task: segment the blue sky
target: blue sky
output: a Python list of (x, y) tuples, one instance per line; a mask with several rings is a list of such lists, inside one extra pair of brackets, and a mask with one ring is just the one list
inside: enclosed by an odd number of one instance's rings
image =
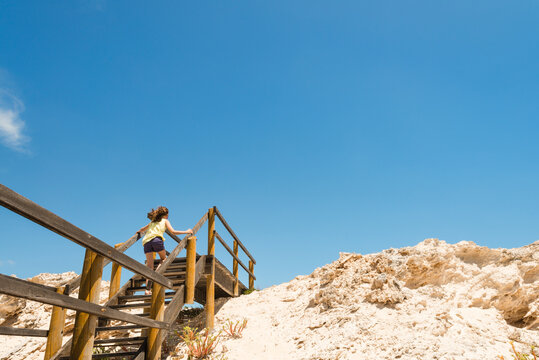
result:
[[(466, 239), (488, 247), (519, 247), (539, 239), (538, 181), (539, 9), (538, 1), (391, 1), (282, 1), (188, 2), (90, 1), (64, 2), (0, 1), (0, 182), (110, 244), (121, 242), (146, 223), (145, 212), (158, 205), (169, 206), (172, 225), (181, 229), (193, 226), (209, 207), (217, 205), (257, 260), (258, 288), (287, 281), (336, 259), (340, 251), (370, 253), (393, 247), (411, 246), (431, 236), (453, 243)], [(3, 233), (0, 272), (27, 278), (41, 272), (81, 271), (83, 249), (1, 207), (0, 224)], [(142, 261), (142, 245), (136, 244), (128, 253)], [(205, 232), (200, 232), (199, 252), (205, 252)], [(226, 250), (217, 245), (217, 256), (227, 262)]]

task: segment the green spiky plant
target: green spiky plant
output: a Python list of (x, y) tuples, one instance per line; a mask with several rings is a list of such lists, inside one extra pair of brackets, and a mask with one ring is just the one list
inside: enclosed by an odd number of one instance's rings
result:
[(234, 322), (230, 320), (227, 320), (227, 321), (223, 326), (222, 332), (223, 331), (229, 336), (233, 338), (240, 338), (242, 335), (242, 333), (245, 328), (247, 324), (248, 319), (244, 319), (241, 321), (239, 320)]
[(190, 360), (194, 359), (198, 360), (205, 359), (211, 359), (211, 355), (214, 351), (220, 340), (221, 332), (212, 335), (208, 329), (203, 329), (202, 331), (198, 332), (189, 327), (185, 327), (181, 333), (177, 332), (178, 336), (184, 341), (188, 349), (188, 359)]

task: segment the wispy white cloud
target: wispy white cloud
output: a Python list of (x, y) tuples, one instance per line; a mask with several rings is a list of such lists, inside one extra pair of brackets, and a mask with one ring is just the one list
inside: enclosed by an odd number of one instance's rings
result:
[(9, 265), (14, 265), (15, 263), (15, 261), (11, 260), (0, 260), (0, 266)]
[(24, 105), (22, 101), (8, 91), (6, 90), (0, 89), (0, 141), (6, 146), (16, 151), (23, 152), (27, 152), (27, 145), (31, 139), (23, 133), (26, 126), (25, 122), (21, 119), (20, 115), (24, 110)]

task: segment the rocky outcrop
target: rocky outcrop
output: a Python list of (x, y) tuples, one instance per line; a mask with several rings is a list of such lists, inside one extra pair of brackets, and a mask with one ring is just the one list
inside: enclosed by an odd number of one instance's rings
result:
[[(48, 330), (52, 311), (52, 306), (24, 299), (16, 298), (4, 295), (0, 295), (0, 326), (7, 326), (21, 328), (41, 329)], [(46, 343), (46, 338), (25, 337), (11, 336), (0, 336), (0, 359), (5, 360), (34, 360), (43, 359)], [(75, 272), (65, 272), (67, 273), (55, 274), (43, 273), (26, 280), (37, 283), (56, 287), (64, 285), (77, 276)], [(64, 331), (64, 342), (70, 337), (74, 326), (75, 312), (68, 309), (66, 313), (66, 319)], [(104, 302), (108, 294), (108, 282), (103, 281), (101, 285), (101, 302)], [(71, 296), (78, 297), (78, 291), (74, 291)]]
[(341, 253), (339, 259), (332, 263), (317, 269), (309, 276), (299, 276), (288, 283), (275, 286), (229, 301), (217, 315), (217, 327), (227, 319), (248, 318), (248, 326), (242, 339), (224, 340), (223, 347), (229, 359), (243, 359), (242, 354), (250, 353), (251, 358), (264, 359), (427, 359), (494, 359), (501, 355), (510, 358), (509, 341), (515, 341), (517, 348), (530, 351), (528, 345), (539, 346), (539, 242), (515, 249), (491, 249), (468, 242), (451, 244), (435, 239), (428, 239), (415, 246), (386, 250), (380, 253), (368, 255)]

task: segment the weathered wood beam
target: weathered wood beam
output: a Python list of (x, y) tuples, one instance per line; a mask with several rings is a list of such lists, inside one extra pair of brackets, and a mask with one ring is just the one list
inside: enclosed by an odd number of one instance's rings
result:
[[(124, 242), (123, 242), (117, 249), (115, 245), (116, 250), (122, 253), (123, 253), (135, 243), (139, 238), (140, 240), (140, 235), (136, 234), (135, 235), (131, 237), (131, 238)], [(80, 286), (80, 281), (81, 277), (80, 275), (78, 276), (67, 283), (68, 288), (68, 292), (71, 293)], [(107, 265), (111, 262), (111, 260), (105, 257), (103, 266), (105, 267)], [(115, 264), (117, 263), (113, 263), (113, 265)]]
[[(66, 309), (60, 307), (54, 306), (52, 310), (50, 322), (47, 342), (45, 351), (44, 360), (49, 360), (62, 346), (63, 331), (65, 326)], [(57, 290), (58, 293), (67, 295), (65, 292), (66, 288), (64, 287), (59, 287)]]
[(178, 243), (178, 244), (173, 250), (166, 258), (163, 262), (161, 262), (155, 271), (159, 274), (163, 274), (167, 269), (170, 264), (174, 261), (181, 251), (181, 250), (185, 248), (187, 244), (187, 240), (188, 236), (187, 236)]
[(195, 278), (194, 282), (195, 284), (195, 288), (196, 290), (196, 286), (203, 275), (205, 270), (206, 260), (206, 256), (204, 255), (199, 258), (200, 259), (196, 262), (195, 269)]
[[(75, 360), (87, 360), (92, 358), (95, 335), (95, 329), (97, 325), (98, 315), (93, 315), (85, 312), (77, 311), (73, 331), (73, 340), (70, 355), (70, 359)], [(103, 257), (88, 249), (87, 248), (84, 261), (78, 299), (83, 301), (96, 304), (99, 302), (100, 287), (103, 267)]]
[(12, 327), (0, 326), (0, 335), (18, 336), (33, 337), (47, 337), (49, 330), (34, 329), (14, 328)]
[(238, 250), (239, 248), (238, 243), (235, 239), (233, 243), (234, 250), (233, 271), (233, 275), (235, 279), (234, 288), (234, 296), (238, 296), (239, 294), (239, 284), (238, 269), (238, 265), (239, 261), (237, 260), (238, 258)]
[(215, 207), (209, 209), (208, 214), (208, 247), (207, 245), (208, 257), (210, 259), (209, 272), (206, 276), (206, 302), (205, 306), (206, 316), (206, 327), (208, 330), (212, 330), (214, 326), (214, 311), (215, 289), (215, 211)]
[(177, 290), (176, 293), (169, 304), (167, 306), (164, 313), (164, 319), (172, 326), (176, 319), (180, 313), (184, 303), (184, 296), (185, 288), (182, 284)]
[[(254, 282), (255, 278), (254, 275), (250, 275), (249, 278), (249, 288), (250, 290), (254, 289)], [(254, 263), (251, 261), (249, 261), (249, 264), (250, 272), (248, 273), (252, 274), (254, 271)]]
[(197, 238), (194, 236), (190, 236), (188, 239), (186, 259), (186, 269), (185, 292), (185, 303), (190, 304), (194, 303), (194, 295), (196, 263), (196, 242)]
[[(205, 213), (202, 217), (192, 229), (193, 230), (193, 234), (187, 236), (191, 236), (195, 235), (204, 224), (207, 221), (208, 217), (207, 213)], [(168, 231), (168, 229), (167, 228), (166, 232), (169, 236), (177, 242), (180, 243), (181, 240), (175, 235)]]
[(253, 261), (254, 265), (256, 262), (254, 258), (249, 252), (246, 248), (241, 242), (230, 226), (228, 224), (220, 212), (217, 208), (218, 207), (214, 207), (215, 211), (215, 213), (218, 217), (222, 223), (231, 235), (238, 243), (238, 244), (249, 258)]
[(41, 285), (2, 274), (0, 274), (0, 293), (13, 296), (74, 310), (80, 311), (99, 316), (144, 326), (159, 328), (167, 328), (167, 324), (163, 322), (153, 320), (126, 313), (88, 302), (65, 295), (56, 293), (56, 291), (47, 289)]
[[(150, 318), (151, 318), (157, 321), (164, 321), (165, 305), (165, 289), (160, 285), (154, 282), (152, 289), (152, 294), (150, 314)], [(162, 342), (160, 334), (163, 330), (155, 328), (150, 328), (147, 340), (148, 349), (147, 360), (157, 360), (161, 359), (161, 348)]]
[(172, 288), (172, 282), (162, 275), (156, 273), (144, 265), (124, 254), (116, 250), (109, 245), (58, 216), (28, 199), (1, 184), (0, 185), (0, 205), (68, 239), (102, 256), (118, 263), (124, 267), (169, 288)]
[[(256, 278), (252, 272), (247, 268), (239, 258), (230, 248), (224, 241), (220, 235), (216, 232), (215, 231), (215, 235), (217, 238), (234, 259), (234, 261), (235, 261), (241, 265), (247, 273), (255, 279), (257, 279)], [(237, 243), (236, 241), (235, 244)]]
[[(111, 277), (109, 291), (109, 299), (111, 298), (117, 293), (121, 286), (121, 277), (122, 267), (118, 264), (113, 262), (111, 272)], [(120, 243), (115, 245), (116, 250), (117, 249), (124, 245)]]

